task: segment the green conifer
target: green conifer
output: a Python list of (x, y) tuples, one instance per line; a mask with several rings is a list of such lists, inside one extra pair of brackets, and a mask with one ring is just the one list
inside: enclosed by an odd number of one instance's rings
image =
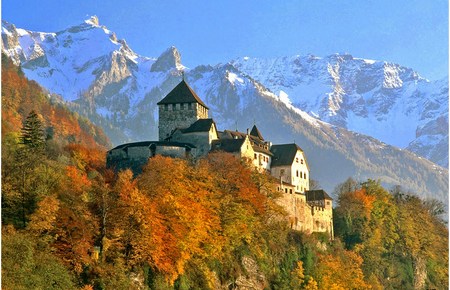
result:
[(22, 128), (21, 131), (20, 143), (26, 146), (28, 149), (39, 150), (43, 149), (45, 145), (45, 135), (42, 122), (36, 112), (34, 110), (29, 113), (26, 119)]

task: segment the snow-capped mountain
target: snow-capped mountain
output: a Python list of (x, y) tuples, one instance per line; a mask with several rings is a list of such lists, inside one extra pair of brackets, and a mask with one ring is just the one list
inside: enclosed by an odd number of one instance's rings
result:
[[(216, 122), (219, 130), (236, 128), (242, 131), (256, 123), (267, 139), (277, 143), (295, 142), (303, 148), (309, 158), (312, 177), (320, 182), (325, 189), (331, 192), (334, 186), (351, 176), (362, 180), (367, 178), (380, 179), (387, 185), (401, 184), (420, 195), (446, 200), (448, 196), (448, 171), (405, 150), (401, 150), (364, 135), (350, 132), (338, 126), (326, 123), (306, 113), (292, 98), (292, 94), (286, 88), (283, 93), (274, 94), (276, 89), (268, 89), (270, 82), (253, 76), (248, 68), (244, 68), (240, 61), (212, 66), (204, 65), (189, 69), (182, 66), (180, 54), (175, 47), (169, 48), (157, 58), (139, 56), (130, 49), (124, 40), (118, 40), (114, 33), (99, 25), (98, 18), (94, 17), (81, 24), (55, 33), (33, 32), (18, 28), (4, 21), (2, 27), (2, 51), (19, 64), (27, 77), (36, 81), (53, 93), (61, 95), (71, 108), (84, 115), (103, 128), (114, 144), (130, 141), (157, 139), (157, 103), (180, 81), (182, 72), (186, 72), (185, 79), (210, 108), (210, 114)], [(327, 75), (317, 75), (318, 79), (311, 78), (311, 83), (320, 85), (326, 81)], [(341, 105), (338, 88), (335, 95), (329, 97)], [(422, 144), (431, 144), (425, 137), (423, 143), (417, 143), (417, 147), (423, 148)], [(424, 123), (423, 131), (431, 132)]]
[(322, 58), (310, 55), (267, 59), (261, 59), (245, 57), (232, 61), (233, 65), (267, 87), (281, 98), (298, 108), (326, 122), (357, 132), (374, 137), (389, 144), (410, 150), (441, 165), (448, 168), (448, 79), (433, 82), (426, 80), (413, 70), (393, 63), (356, 58), (348, 54), (341, 55), (336, 54)]

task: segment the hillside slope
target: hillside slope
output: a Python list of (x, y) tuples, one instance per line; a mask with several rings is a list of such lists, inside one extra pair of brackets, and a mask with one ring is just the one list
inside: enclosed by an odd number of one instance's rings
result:
[(60, 143), (81, 143), (88, 147), (101, 149), (105, 150), (111, 146), (108, 138), (99, 127), (93, 125), (88, 119), (70, 111), (61, 101), (47, 93), (34, 81), (30, 81), (24, 77), (20, 69), (11, 62), (12, 61), (2, 54), (2, 139), (9, 135), (14, 135), (20, 132), (23, 122), (29, 113), (33, 110), (37, 112), (42, 118), (43, 123), (47, 139), (53, 139)]

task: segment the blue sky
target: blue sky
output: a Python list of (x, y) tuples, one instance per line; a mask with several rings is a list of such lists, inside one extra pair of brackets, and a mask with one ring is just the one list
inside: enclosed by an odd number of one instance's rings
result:
[(92, 15), (97, 15), (102, 25), (115, 32), (119, 39), (125, 39), (134, 51), (144, 56), (157, 57), (167, 48), (173, 45), (180, 50), (183, 64), (192, 68), (200, 64), (214, 64), (242, 56), (259, 57), (270, 57), (312, 54), (319, 56), (348, 52), (356, 57), (394, 62), (417, 70), (423, 76), (433, 80), (448, 76), (448, 0), (318, 0), (251, 1), (239, 0), (195, 1), (111, 0), (104, 1), (82, 0), (2, 0), (2, 18), (21, 28), (47, 32), (55, 32), (80, 23)]

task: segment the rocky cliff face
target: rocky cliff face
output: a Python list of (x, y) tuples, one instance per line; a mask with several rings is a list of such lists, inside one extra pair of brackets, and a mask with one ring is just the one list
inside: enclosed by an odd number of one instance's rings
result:
[(386, 143), (410, 150), (441, 165), (448, 168), (448, 79), (433, 82), (426, 80), (413, 70), (393, 63), (354, 58), (354, 56), (337, 54), (322, 58), (309, 55), (269, 59), (241, 58), (231, 62), (234, 66), (251, 76), (287, 102), (321, 120), (347, 129), (374, 137)]
[[(413, 154), (364, 135), (347, 131), (344, 127), (357, 131), (358, 124), (371, 124), (381, 132), (392, 130), (400, 135), (402, 126), (412, 135), (410, 149), (431, 154), (429, 158), (436, 156), (445, 160), (445, 140), (441, 134), (448, 134), (448, 126), (444, 126), (449, 114), (442, 106), (448, 84), (443, 80), (437, 91), (429, 87), (429, 83), (411, 70), (388, 64), (355, 59), (350, 56), (333, 56), (325, 60), (310, 56), (305, 57), (283, 58), (283, 62), (263, 63), (244, 59), (225, 64), (199, 66), (189, 70), (182, 65), (179, 52), (173, 46), (156, 58), (141, 57), (130, 49), (124, 40), (118, 40), (114, 33), (100, 25), (97, 18), (91, 18), (83, 23), (56, 33), (31, 32), (3, 22), (2, 31), (2, 51), (20, 64), (27, 77), (36, 81), (54, 93), (61, 95), (69, 106), (102, 127), (115, 145), (130, 141), (157, 139), (157, 102), (179, 83), (183, 71), (187, 81), (210, 108), (210, 116), (215, 119), (219, 130), (236, 129), (244, 131), (256, 122), (266, 139), (279, 143), (297, 142), (307, 154), (311, 169), (311, 175), (329, 192), (340, 182), (351, 176), (362, 180), (366, 178), (380, 179), (387, 185), (401, 184), (422, 195), (447, 200), (448, 186), (447, 170)], [(406, 122), (403, 113), (411, 120), (420, 115), (420, 122)], [(405, 97), (404, 92), (412, 92)], [(433, 147), (432, 140), (438, 145)]]

